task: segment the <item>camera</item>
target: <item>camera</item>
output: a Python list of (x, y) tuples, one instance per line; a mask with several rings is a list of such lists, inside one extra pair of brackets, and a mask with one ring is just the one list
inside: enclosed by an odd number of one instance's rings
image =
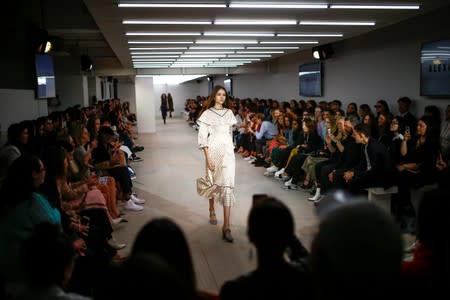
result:
[(410, 127), (409, 126), (405, 126), (405, 133), (410, 133)]

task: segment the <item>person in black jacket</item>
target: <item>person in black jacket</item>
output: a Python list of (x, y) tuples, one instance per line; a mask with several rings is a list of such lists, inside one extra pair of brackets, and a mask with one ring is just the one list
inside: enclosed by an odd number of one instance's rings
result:
[(405, 128), (409, 128), (409, 130), (412, 136), (414, 136), (416, 131), (417, 124), (417, 120), (415, 116), (409, 111), (412, 102), (410, 98), (406, 97), (402, 97), (397, 100), (398, 106), (399, 115), (403, 118), (403, 125)]
[(352, 193), (361, 193), (366, 188), (370, 187), (385, 186), (389, 165), (389, 156), (386, 147), (370, 136), (370, 131), (367, 125), (359, 124), (354, 128), (353, 135), (357, 144), (362, 144), (360, 163), (354, 168), (348, 170), (344, 173), (340, 182), (343, 186), (347, 186)]

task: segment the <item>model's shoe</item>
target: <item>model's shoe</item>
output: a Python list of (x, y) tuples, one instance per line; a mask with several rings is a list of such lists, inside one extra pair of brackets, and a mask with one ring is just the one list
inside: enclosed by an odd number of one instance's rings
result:
[(320, 194), (320, 188), (316, 188), (316, 192), (314, 196), (307, 199), (310, 201), (314, 201), (313, 202), (317, 200), (321, 195)]
[(289, 181), (284, 182), (284, 186), (290, 186), (292, 183), (292, 178), (288, 180)]
[(233, 243), (234, 239), (231, 234), (231, 232), (230, 228), (224, 228), (222, 231), (222, 236), (223, 240), (227, 241), (225, 242)]
[(217, 219), (214, 211), (210, 211), (209, 218), (209, 222), (210, 224), (215, 225), (217, 224)]

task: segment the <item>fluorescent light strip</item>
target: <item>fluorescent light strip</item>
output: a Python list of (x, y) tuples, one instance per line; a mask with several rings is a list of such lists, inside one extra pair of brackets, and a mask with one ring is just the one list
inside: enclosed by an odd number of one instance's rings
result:
[(229, 6), (231, 8), (272, 8), (297, 9), (327, 9), (329, 5), (325, 4), (261, 4), (239, 3), (230, 3)]
[(342, 34), (314, 34), (296, 33), (279, 33), (275, 36), (280, 37), (341, 37), (344, 35)]
[(250, 54), (236, 54), (234, 55), (229, 55), (226, 57), (232, 58), (236, 58), (240, 57), (245, 58), (249, 57), (250, 58), (252, 57), (257, 58), (262, 57), (267, 58), (273, 56), (271, 55), (258, 55), (254, 54), (256, 55)]
[(147, 51), (143, 52), (139, 52), (133, 51), (129, 54), (133, 55), (137, 55), (142, 54), (150, 55), (148, 54), (153, 55), (153, 54), (155, 55), (178, 54), (183, 54), (183, 52), (182, 51), (178, 52), (145, 52)]
[(260, 61), (260, 59), (258, 58), (244, 58), (246, 59), (240, 58), (224, 58), (220, 59), (220, 62), (244, 62), (249, 63), (253, 61)]
[(233, 54), (236, 52), (234, 51), (216, 51), (218, 52), (210, 51), (197, 51), (199, 52), (191, 51), (185, 51), (184, 54), (191, 54), (195, 55), (208, 54)]
[(272, 37), (276, 35), (273, 33), (254, 33), (236, 32), (204, 32), (203, 35), (206, 36), (253, 36), (260, 37), (258, 36)]
[(361, 22), (343, 21), (300, 21), (299, 24), (302, 25), (321, 25), (346, 26), (373, 26), (377, 23), (371, 21), (369, 22)]
[(284, 51), (235, 51), (236, 54), (280, 54), (284, 53)]
[(158, 55), (154, 56), (148, 55), (133, 55), (130, 57), (135, 58), (177, 58), (180, 56), (178, 55), (166, 55), (168, 56), (162, 55), (164, 56)]
[(295, 20), (217, 20), (213, 22), (216, 25), (297, 25), (297, 21)]
[(264, 47), (256, 46), (249, 46), (245, 48), (249, 50), (291, 50), (298, 49), (301, 47), (289, 46), (279, 46), (281, 47), (271, 46)]
[(213, 58), (220, 57), (224, 57), (227, 55), (223, 54), (206, 55), (200, 55), (188, 54), (184, 54), (179, 57), (188, 58), (200, 58), (204, 57)]
[(161, 66), (155, 65), (134, 65), (133, 64), (134, 68), (162, 68), (160, 69), (165, 68), (166, 68), (170, 66), (168, 65)]
[(147, 51), (150, 50), (185, 50), (189, 47), (130, 47), (129, 49), (130, 51), (139, 50)]
[(153, 24), (154, 25), (211, 25), (213, 21), (181, 21), (161, 20), (125, 20), (121, 23), (126, 24), (132, 24), (149, 25)]
[(202, 34), (198, 32), (126, 32), (126, 35), (129, 36), (199, 36)]
[(226, 8), (226, 4), (178, 4), (156, 3), (120, 3), (119, 2), (118, 7), (137, 8)]
[(157, 64), (164, 63), (171, 63), (175, 61), (175, 59), (133, 59), (132, 61), (136, 63), (136, 62), (143, 63), (153, 63)]
[(318, 44), (318, 41), (260, 41), (260, 44)]
[(258, 41), (254, 40), (198, 40), (194, 43), (199, 44), (258, 44)]
[(226, 46), (191, 46), (190, 45), (189, 50), (228, 50), (232, 49), (241, 50), (245, 49), (245, 47), (240, 47), (230, 46), (232, 47)]
[(195, 42), (191, 41), (128, 41), (128, 44), (192, 44)]
[(330, 7), (332, 9), (381, 9), (408, 10), (415, 10), (420, 9), (420, 5), (351, 5), (335, 4), (331, 4)]

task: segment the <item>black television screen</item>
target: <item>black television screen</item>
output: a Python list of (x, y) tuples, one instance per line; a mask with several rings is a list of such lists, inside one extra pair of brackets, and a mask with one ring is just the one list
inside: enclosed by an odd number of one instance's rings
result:
[(226, 78), (224, 81), (224, 87), (226, 90), (229, 96), (232, 96), (233, 95), (232, 88), (232, 79), (230, 78)]
[(322, 66), (321, 62), (311, 62), (313, 63), (308, 63), (300, 65), (299, 70), (299, 92), (300, 96), (314, 97), (318, 97), (322, 96)]
[(55, 80), (53, 64), (53, 60), (51, 56), (46, 54), (35, 54), (35, 61), (37, 84), (37, 98), (40, 99), (52, 98), (56, 96), (55, 87)]
[(423, 96), (434, 96), (438, 97), (443, 96), (450, 96), (450, 39), (448, 40), (443, 40), (423, 43), (421, 49), (421, 61), (420, 94)]

